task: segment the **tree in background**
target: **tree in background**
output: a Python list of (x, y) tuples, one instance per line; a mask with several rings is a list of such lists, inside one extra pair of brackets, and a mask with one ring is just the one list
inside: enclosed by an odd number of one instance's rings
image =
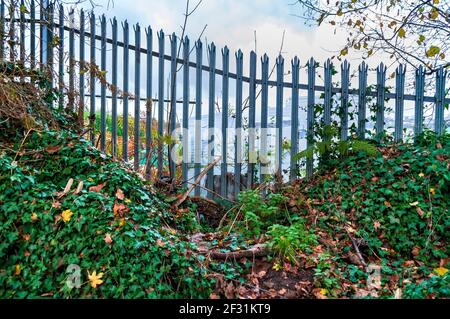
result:
[(351, 51), (360, 52), (364, 59), (378, 53), (388, 54), (393, 61), (408, 64), (415, 68), (421, 65), (425, 66), (428, 74), (436, 72), (440, 66), (450, 68), (450, 63), (448, 58), (450, 46), (450, 0), (444, 0), (305, 0), (297, 0), (294, 5), (300, 5), (302, 14), (298, 15), (308, 24), (322, 25), (326, 23), (337, 28), (346, 30), (348, 35), (345, 46), (339, 49), (338, 58), (345, 56)]

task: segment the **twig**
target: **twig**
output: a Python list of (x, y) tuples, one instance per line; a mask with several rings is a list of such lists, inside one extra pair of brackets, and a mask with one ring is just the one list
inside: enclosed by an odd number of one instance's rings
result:
[(349, 237), (355, 249), (357, 255), (361, 262), (364, 266), (365, 267), (367, 267), (367, 264), (361, 254), (358, 246), (356, 242), (346, 228), (347, 235), (349, 236)]
[(196, 185), (200, 183), (202, 179), (211, 168), (212, 168), (220, 161), (221, 157), (220, 156), (217, 158), (204, 169), (198, 176), (195, 181), (191, 184), (189, 188), (180, 198), (173, 206), (175, 208), (177, 207), (184, 202), (189, 195), (195, 187)]
[(246, 250), (233, 251), (229, 252), (218, 252), (214, 251), (209, 253), (210, 258), (215, 259), (219, 259), (224, 260), (230, 258), (238, 259), (246, 257), (246, 258), (255, 257), (261, 257), (266, 256), (270, 253), (270, 249), (265, 245), (261, 244), (257, 244)]

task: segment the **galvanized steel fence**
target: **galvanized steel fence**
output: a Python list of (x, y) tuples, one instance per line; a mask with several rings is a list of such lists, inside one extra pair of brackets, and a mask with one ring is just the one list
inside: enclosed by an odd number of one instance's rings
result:
[[(386, 67), (382, 62), (376, 70), (376, 87), (368, 87), (368, 66), (364, 61), (358, 68), (358, 88), (350, 88), (350, 63), (343, 61), (340, 70), (340, 87), (333, 85), (334, 66), (329, 59), (323, 66), (323, 86), (316, 84), (318, 63), (312, 58), (306, 63), (307, 83), (300, 83), (300, 61), (296, 56), (291, 62), (290, 79), (285, 78), (285, 61), (281, 55), (276, 58), (276, 80), (269, 77), (269, 58), (265, 53), (260, 60), (260, 77), (257, 76), (258, 56), (252, 51), (249, 57), (249, 76), (244, 75), (244, 53), (239, 49), (235, 55), (235, 72), (230, 72), (230, 51), (226, 46), (221, 50), (222, 66), (218, 68), (216, 47), (213, 42), (207, 46), (207, 65), (203, 64), (204, 52), (202, 40), (197, 40), (193, 46), (188, 37), (180, 39), (173, 33), (169, 38), (169, 55), (165, 52), (166, 36), (162, 30), (157, 33), (157, 40), (150, 26), (145, 29), (143, 44), (140, 24), (133, 25), (134, 43), (130, 43), (130, 33), (128, 21), (122, 23), (122, 36), (119, 40), (118, 21), (113, 17), (109, 26), (104, 15), (98, 19), (92, 11), (88, 14), (81, 10), (77, 19), (79, 27), (75, 27), (75, 13), (50, 4), (45, 0), (36, 4), (34, 0), (22, 1), (20, 10), (8, 10), (8, 5), (1, 1), (0, 14), (0, 60), (7, 61), (9, 48), (9, 60), (26, 62), (31, 67), (44, 66), (53, 70), (56, 75), (52, 82), (61, 93), (58, 106), (74, 110), (76, 97), (83, 112), (88, 99), (89, 125), (93, 128), (99, 106), (100, 120), (99, 148), (105, 151), (107, 147), (107, 130), (111, 140), (110, 150), (113, 155), (118, 155), (118, 120), (122, 117), (122, 160), (129, 161), (129, 116), (130, 100), (134, 101), (133, 142), (133, 165), (136, 170), (142, 166), (142, 160), (148, 164), (150, 153), (155, 151), (152, 132), (153, 114), (156, 108), (157, 137), (165, 136), (164, 125), (170, 123), (169, 133), (177, 128), (177, 103), (182, 105), (181, 119), (178, 124), (182, 130), (182, 144), (181, 179), (186, 182), (190, 179), (189, 172), (193, 171), (193, 177), (198, 176), (202, 169), (202, 115), (207, 104), (208, 124), (208, 143), (207, 162), (212, 162), (217, 155), (221, 156), (219, 182), (216, 186), (214, 170), (208, 171), (205, 184), (206, 189), (219, 191), (221, 196), (227, 197), (231, 188), (233, 197), (244, 187), (253, 187), (258, 179), (263, 180), (268, 173), (261, 162), (269, 147), (267, 134), (255, 135), (252, 131), (269, 129), (269, 92), (272, 87), (276, 89), (275, 108), (275, 151), (276, 173), (280, 172), (286, 161), (283, 157), (283, 116), (286, 112), (285, 91), (290, 89), (290, 145), (288, 163), (290, 180), (298, 178), (299, 162), (295, 156), (299, 151), (300, 92), (306, 92), (306, 136), (312, 136), (316, 119), (314, 108), (318, 102), (317, 93), (321, 93), (323, 102), (323, 123), (328, 126), (332, 121), (332, 95), (340, 94), (340, 139), (349, 139), (349, 98), (355, 97), (357, 109), (356, 129), (358, 138), (365, 139), (367, 130), (367, 98), (376, 99), (375, 134), (383, 133), (385, 126), (385, 101), (390, 98), (395, 100), (394, 140), (399, 142), (403, 137), (404, 113), (405, 101), (414, 101), (414, 132), (416, 136), (423, 131), (424, 103), (434, 103), (434, 131), (440, 135), (445, 129), (444, 106), (450, 102), (446, 95), (445, 80), (448, 73), (441, 67), (435, 74), (435, 96), (425, 96), (425, 70), (421, 65), (415, 72), (415, 94), (405, 94), (405, 65), (399, 65), (395, 72), (395, 93), (386, 92)], [(157, 176), (162, 177), (165, 169), (164, 160), (169, 152), (158, 142), (156, 161)], [(87, 65), (99, 65), (100, 74), (109, 76), (111, 85), (97, 80), (95, 72), (89, 72), (89, 79), (85, 78)], [(145, 103), (144, 155), (141, 154), (141, 103)], [(190, 162), (188, 138), (183, 137), (193, 133), (194, 138), (193, 163)], [(203, 78), (205, 72), (208, 76), (207, 103), (204, 103)], [(310, 158), (306, 162), (306, 177), (313, 174), (314, 162)], [(107, 125), (107, 101), (111, 102), (111, 126)], [(134, 73), (134, 93), (129, 92), (130, 70)], [(226, 143), (231, 139), (234, 143), (232, 160), (227, 160), (230, 146)], [(234, 111), (234, 131), (229, 130), (230, 111)], [(182, 73), (181, 99), (177, 99), (178, 80)], [(244, 103), (243, 92), (244, 83), (248, 88), (248, 97)], [(214, 148), (214, 137), (221, 139), (220, 148)], [(169, 161), (172, 175), (176, 172), (175, 161)], [(221, 78), (221, 93), (217, 94), (217, 77)], [(216, 123), (216, 107), (220, 107), (220, 123)], [(230, 81), (234, 81), (234, 102), (230, 93), (231, 89)], [(213, 127), (220, 127), (220, 134), (211, 134)], [(190, 105), (194, 105), (195, 117), (190, 117)], [(146, 81), (146, 89), (141, 91), (141, 79)], [(314, 141), (308, 137), (306, 147), (312, 146)], [(157, 84), (153, 80), (154, 67), (157, 74)], [(196, 59), (191, 62), (191, 53), (195, 50)], [(191, 78), (191, 69), (195, 70), (195, 82)], [(119, 99), (122, 105), (121, 117), (118, 109)], [(94, 144), (96, 136), (93, 131), (90, 138)], [(194, 129), (189, 125), (191, 120), (196, 120)], [(165, 103), (172, 112), (165, 114)], [(243, 163), (246, 167), (246, 175), (243, 179)], [(200, 187), (196, 187), (196, 195), (200, 194)], [(246, 139), (242, 137), (244, 130), (248, 135)], [(119, 88), (119, 74), (123, 82)], [(258, 126), (256, 121), (257, 113), (260, 117)], [(249, 116), (244, 118), (244, 108)], [(226, 179), (228, 173), (235, 177)], [(170, 76), (166, 84), (167, 70)], [(191, 97), (193, 86), (196, 93)], [(100, 49), (100, 62), (97, 54)], [(89, 50), (86, 57), (87, 42)], [(155, 39), (158, 47), (154, 48)]]

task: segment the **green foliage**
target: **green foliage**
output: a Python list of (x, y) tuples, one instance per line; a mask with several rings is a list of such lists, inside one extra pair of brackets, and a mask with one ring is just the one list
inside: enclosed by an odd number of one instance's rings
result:
[(269, 227), (267, 234), (272, 237), (267, 243), (272, 250), (283, 258), (287, 258), (291, 261), (296, 261), (296, 255), (300, 252), (310, 253), (311, 251), (310, 247), (317, 244), (316, 236), (311, 231), (307, 229), (302, 219), (296, 218), (291, 225), (287, 226), (276, 224)]
[(406, 298), (416, 299), (433, 298), (448, 298), (450, 295), (450, 273), (448, 272), (443, 276), (438, 276), (434, 275), (418, 284), (408, 284), (403, 290), (402, 298)]
[(283, 195), (275, 193), (269, 193), (265, 199), (259, 190), (245, 190), (247, 191), (240, 192), (238, 196), (238, 203), (236, 206), (238, 212), (242, 212), (244, 217), (243, 220), (246, 226), (246, 230), (248, 234), (253, 234), (257, 236), (261, 235), (262, 231), (265, 231), (270, 224), (271, 226), (275, 220), (281, 216), (282, 216), (280, 206), (285, 199)]
[[(193, 251), (196, 247), (181, 235), (182, 229), (174, 230), (176, 223), (163, 200), (146, 188), (144, 182), (83, 140), (79, 141), (77, 136), (64, 130), (60, 132), (35, 132), (26, 139), (21, 154), (13, 161), (14, 153), (3, 152), (0, 158), (0, 298), (32, 298), (46, 296), (57, 298), (79, 298), (92, 297), (101, 298), (208, 297), (215, 280), (205, 275), (207, 271)], [(67, 287), (66, 280), (70, 274), (65, 272), (70, 264), (78, 265), (81, 270), (81, 288), (71, 288)], [(95, 288), (91, 287), (87, 275), (94, 271), (103, 272), (103, 283)], [(61, 193), (70, 178), (74, 178), (74, 185), (66, 195)], [(60, 217), (65, 210), (70, 210), (73, 214), (67, 222)], [(124, 192), (123, 201), (115, 196), (119, 188)], [(79, 193), (73, 190), (81, 180), (84, 184)], [(123, 218), (117, 211), (117, 205), (124, 205)], [(104, 183), (104, 187), (98, 192), (90, 188)], [(109, 244), (105, 238), (107, 234), (113, 239)], [(21, 144), (18, 139), (15, 149)]]

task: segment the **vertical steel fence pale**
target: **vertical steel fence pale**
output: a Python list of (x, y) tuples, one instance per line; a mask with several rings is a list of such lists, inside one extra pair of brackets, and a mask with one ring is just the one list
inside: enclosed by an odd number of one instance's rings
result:
[(85, 92), (85, 74), (87, 66), (85, 60), (85, 15), (83, 10), (80, 10), (80, 20), (79, 51), (79, 110), (78, 112), (80, 124), (84, 126), (84, 122)]
[(384, 129), (384, 119), (385, 89), (386, 71), (386, 67), (382, 62), (377, 69), (377, 91), (376, 105), (377, 103), (376, 112), (376, 116), (375, 131), (377, 136), (381, 135)]
[(243, 53), (240, 49), (236, 54), (236, 113), (235, 128), (236, 130), (235, 135), (235, 139), (234, 178), (234, 195), (236, 199), (241, 189), (241, 180), (242, 158), (242, 106), (242, 97), (243, 75)]
[(123, 86), (122, 86), (124, 94), (122, 102), (123, 104), (123, 123), (122, 154), (122, 158), (124, 161), (128, 161), (128, 119), (129, 93), (128, 95), (129, 89), (128, 83), (129, 77), (129, 25), (126, 19), (122, 25), (123, 33)]
[[(208, 48), (209, 64), (209, 87), (208, 110), (208, 156), (207, 154), (208, 163), (212, 163), (214, 160), (214, 142), (215, 144), (214, 135), (215, 113), (215, 86), (216, 57), (216, 47), (214, 43), (211, 43)], [(207, 172), (206, 185), (208, 190), (213, 190), (214, 167)], [(211, 192), (207, 192), (208, 199), (213, 197)]]
[(403, 138), (403, 125), (404, 103), (404, 97), (405, 75), (406, 67), (401, 64), (396, 68), (396, 89), (395, 96), (396, 94), (395, 101), (395, 119), (394, 142), (400, 142)]
[(100, 107), (100, 149), (104, 152), (106, 148), (106, 85), (102, 81), (106, 81), (106, 19), (103, 14), (100, 20), (101, 32), (100, 52), (101, 50), (100, 63), (100, 69), (101, 73), (100, 77), (100, 92), (101, 96)]
[[(312, 57), (307, 63), (308, 73), (308, 81), (307, 86), (308, 90), (307, 97), (307, 148), (310, 149), (314, 144), (314, 122), (315, 92), (315, 84), (316, 62)], [(313, 173), (313, 158), (308, 156), (306, 160), (306, 174), (307, 178), (312, 177)]]
[(444, 131), (444, 109), (445, 87), (445, 80), (447, 75), (447, 71), (444, 71), (444, 67), (440, 67), (436, 74), (436, 79), (435, 112), (435, 126), (434, 130), (436, 134), (441, 135)]
[[(202, 133), (201, 135), (202, 101), (202, 63), (203, 47), (202, 43), (199, 39), (195, 44), (196, 48), (196, 88), (195, 111), (195, 140), (194, 169), (194, 176), (197, 178), (201, 172), (201, 158), (202, 148), (201, 139)], [(199, 196), (200, 194), (200, 187), (198, 184), (195, 188), (194, 195)]]
[(221, 174), (220, 195), (226, 198), (228, 185), (226, 176), (227, 172), (227, 142), (228, 114), (229, 110), (228, 106), (229, 100), (229, 50), (226, 45), (222, 50), (223, 75), (222, 80), (222, 119), (222, 149)]
[(134, 27), (135, 35), (135, 47), (134, 51), (135, 55), (135, 65), (134, 96), (134, 150), (133, 163), (134, 170), (138, 170), (140, 162), (140, 81), (141, 59), (141, 51), (140, 53), (141, 45), (141, 32), (140, 25), (136, 24)]
[(182, 123), (183, 132), (182, 141), (182, 176), (183, 186), (187, 186), (188, 174), (189, 165), (188, 164), (190, 160), (189, 156), (190, 152), (189, 137), (189, 103), (190, 95), (189, 88), (190, 90), (189, 83), (190, 75), (189, 68), (190, 42), (188, 37), (186, 35), (183, 41), (183, 100)]
[(263, 182), (265, 181), (268, 174), (265, 174), (268, 163), (268, 131), (267, 133), (268, 125), (268, 96), (269, 62), (269, 57), (265, 53), (261, 60), (261, 76), (262, 80), (261, 87), (261, 128), (260, 151), (260, 181)]
[(254, 178), (256, 158), (255, 136), (256, 126), (256, 78), (257, 60), (257, 56), (255, 52), (251, 51), (250, 55), (249, 90), (249, 99), (248, 101), (249, 109), (248, 130), (249, 128), (248, 141), (248, 155), (247, 184), (247, 188), (252, 188), (254, 185)]
[(425, 78), (425, 71), (422, 65), (418, 67), (415, 72), (415, 98), (414, 131), (415, 139), (422, 133), (423, 129), (423, 118), (424, 100)]
[(153, 162), (149, 162), (153, 160), (152, 156), (152, 144), (153, 138), (152, 133), (153, 125), (152, 124), (153, 116), (152, 84), (153, 64), (152, 54), (153, 48), (153, 34), (152, 30), (150, 26), (145, 29), (146, 35), (146, 44), (147, 48), (146, 63), (146, 147), (145, 145), (146, 151), (145, 153), (146, 157), (146, 176), (150, 178), (150, 169), (152, 168)]
[(366, 123), (366, 106), (367, 98), (366, 100), (367, 80), (367, 75), (368, 67), (365, 62), (361, 62), (363, 63), (359, 65), (358, 70), (359, 89), (358, 96), (358, 118), (357, 135), (359, 139), (365, 139)]
[[(176, 122), (177, 98), (177, 89), (176, 85), (177, 81), (177, 38), (174, 32), (169, 38), (170, 40), (171, 51), (171, 56), (170, 63), (171, 61), (170, 74), (170, 97), (169, 95), (170, 103), (169, 117), (168, 121), (169, 131), (168, 133), (170, 137), (176, 126)], [(169, 156), (170, 173), (172, 178), (175, 178), (176, 174), (175, 173), (176, 166), (175, 165), (175, 159), (171, 156)], [(169, 153), (172, 153), (174, 149), (174, 144), (171, 143)]]
[[(1, 35), (0, 44), (0, 60), (2, 61), (6, 58), (4, 57), (5, 43), (5, 4), (3, 0), (2, 0), (0, 4), (0, 37)], [(34, 8), (33, 6), (33, 10), (34, 12)], [(34, 36), (30, 37), (33, 38), (33, 37)]]
[(282, 164), (283, 142), (283, 136), (282, 132), (283, 124), (283, 92), (284, 70), (284, 59), (280, 54), (276, 61), (276, 70), (277, 74), (276, 81), (276, 116), (275, 121), (276, 133), (275, 152), (276, 156), (277, 178), (281, 178), (282, 170)]
[(95, 81), (96, 81), (95, 77), (94, 72), (92, 72), (93, 67), (96, 63), (95, 50), (95, 45), (96, 45), (95, 41), (96, 23), (95, 14), (91, 11), (90, 18), (90, 42), (89, 40), (90, 48), (90, 63), (89, 67), (90, 73), (90, 77), (89, 81), (90, 89), (89, 93), (90, 95), (90, 102), (89, 125), (90, 129), (91, 127), (90, 138), (91, 142), (95, 145), (95, 86)]
[(296, 56), (291, 62), (292, 72), (292, 93), (291, 116), (291, 138), (290, 161), (290, 181), (296, 179), (298, 172), (298, 162), (296, 158), (298, 151), (298, 142), (299, 110), (299, 75), (300, 61)]
[(162, 29), (158, 34), (159, 49), (158, 56), (159, 63), (158, 76), (158, 156), (157, 163), (158, 175), (159, 179), (162, 175), (163, 165), (163, 149), (162, 140), (164, 133), (163, 131), (164, 127), (164, 67), (165, 35)]
[(111, 135), (111, 152), (114, 157), (118, 156), (117, 155), (117, 101), (117, 75), (118, 51), (117, 47), (118, 35), (118, 30), (117, 19), (114, 17), (111, 22), (112, 32), (112, 58), (111, 62), (112, 76), (111, 83), (113, 88), (112, 91), (112, 97), (111, 101), (112, 111), (111, 109), (112, 114)]
[(345, 61), (341, 65), (341, 86), (342, 84), (341, 91), (341, 140), (345, 142), (348, 138), (348, 126), (349, 116), (348, 112), (349, 104), (349, 75), (350, 65), (347, 60), (343, 60)]
[[(324, 125), (328, 127), (331, 123), (332, 100), (332, 82), (333, 64), (332, 64), (330, 59), (328, 59), (325, 64), (324, 67), (324, 113), (323, 117)], [(326, 136), (327, 140), (330, 137)]]

